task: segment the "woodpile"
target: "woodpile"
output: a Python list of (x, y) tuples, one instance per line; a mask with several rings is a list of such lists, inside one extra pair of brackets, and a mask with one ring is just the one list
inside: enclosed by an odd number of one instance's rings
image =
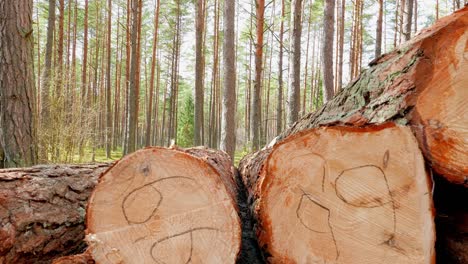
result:
[(209, 150), (204, 148), (182, 149), (148, 148), (125, 157), (103, 175), (89, 200), (86, 215), (86, 238), (89, 248), (85, 254), (56, 260), (56, 263), (80, 263), (91, 259), (99, 263), (235, 263), (240, 250), (241, 238), (241, 225), (236, 202), (237, 196), (237, 185), (229, 156), (223, 152)]
[[(238, 168), (249, 193), (249, 197), (256, 224), (256, 233), (266, 260), (271, 263), (435, 263), (434, 215), (440, 235), (437, 239), (438, 259), (440, 263), (465, 263), (468, 249), (467, 237), (468, 221), (466, 206), (444, 205), (447, 185), (460, 184), (457, 200), (467, 200), (468, 152), (468, 109), (465, 105), (468, 101), (468, 7), (442, 19), (399, 49), (378, 58), (371, 63), (370, 68), (316, 112), (306, 115), (276, 138), (268, 147), (244, 157)], [(436, 211), (432, 204), (432, 196), (434, 189), (437, 196)], [(445, 184), (432, 185), (432, 177)], [(420, 148), (426, 160), (425, 165), (420, 152)]]
[(468, 107), (468, 7), (442, 19), (399, 49), (375, 59), (367, 70), (318, 111), (308, 114), (286, 130), (264, 149), (248, 155), (241, 160), (238, 175), (228, 155), (222, 152), (203, 148), (184, 149), (150, 148), (138, 151), (113, 164), (42, 166), (20, 169), (0, 170), (0, 263), (94, 263), (309, 263), (436, 263), (463, 263), (468, 262), (468, 211), (464, 202), (468, 196)]

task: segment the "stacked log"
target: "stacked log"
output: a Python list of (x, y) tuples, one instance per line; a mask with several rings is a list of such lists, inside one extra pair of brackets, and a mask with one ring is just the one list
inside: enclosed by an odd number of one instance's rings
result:
[[(272, 263), (374, 263), (378, 262), (399, 263), (430, 263), (434, 261), (434, 219), (431, 197), (433, 190), (444, 186), (432, 186), (429, 176), (440, 175), (453, 184), (460, 184), (462, 201), (467, 199), (468, 153), (468, 109), (465, 104), (468, 100), (468, 6), (428, 28), (402, 47), (371, 62), (370, 67), (316, 112), (306, 115), (276, 138), (265, 148), (242, 159), (238, 168), (249, 193), (251, 208), (256, 220), (256, 232), (266, 260)], [(439, 259), (445, 263), (451, 258), (457, 263), (462, 263), (468, 249), (466, 231), (468, 226), (466, 206), (451, 210), (439, 210), (436, 219), (438, 230), (449, 230), (441, 233), (437, 248), (443, 251)], [(418, 150), (425, 156), (427, 173)], [(448, 206), (436, 201), (438, 207)], [(440, 189), (435, 193), (445, 193)]]
[(241, 225), (236, 202), (237, 196), (237, 185), (229, 156), (225, 153), (204, 148), (182, 149), (168, 149), (155, 147), (138, 151), (125, 157), (103, 175), (89, 200), (86, 215), (86, 240), (89, 246), (85, 254), (60, 259), (55, 263), (82, 263), (91, 259), (99, 263), (235, 263), (240, 251), (241, 239)]
[(48, 263), (57, 256), (71, 254), (82, 251), (87, 245), (83, 242), (85, 226), (84, 227), (86, 205), (87, 201), (97, 182), (99, 176), (112, 165), (104, 162), (104, 164), (64, 165), (44, 165), (28, 168), (8, 169), (0, 170), (0, 263)]

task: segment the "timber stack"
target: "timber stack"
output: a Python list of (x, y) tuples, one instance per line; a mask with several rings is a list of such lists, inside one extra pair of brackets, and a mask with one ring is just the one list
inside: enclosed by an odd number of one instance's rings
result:
[(401, 48), (375, 59), (365, 71), (316, 112), (305, 115), (262, 150), (248, 155), (241, 160), (238, 175), (226, 153), (204, 148), (149, 148), (135, 152), (112, 164), (45, 166), (0, 171), (0, 263), (171, 263), (436, 263), (468, 263), (468, 210), (466, 206), (468, 181), (468, 6), (424, 30)]

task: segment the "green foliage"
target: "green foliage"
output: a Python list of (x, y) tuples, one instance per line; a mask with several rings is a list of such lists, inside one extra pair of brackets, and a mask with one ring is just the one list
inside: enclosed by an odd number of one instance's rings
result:
[(177, 137), (177, 145), (184, 147), (188, 147), (193, 146), (194, 130), (194, 100), (193, 96), (190, 91), (186, 91), (183, 97), (184, 99), (182, 107), (179, 112), (178, 122)]

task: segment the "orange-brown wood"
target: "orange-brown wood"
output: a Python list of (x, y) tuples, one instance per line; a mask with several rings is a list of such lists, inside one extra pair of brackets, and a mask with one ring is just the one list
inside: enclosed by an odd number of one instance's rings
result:
[[(253, 208), (258, 225), (257, 232), (260, 246), (265, 249), (270, 263), (433, 263), (435, 255), (434, 244), (435, 240), (434, 217), (431, 191), (432, 186), (425, 169), (424, 161), (415, 138), (409, 128), (386, 124), (387, 125), (362, 128), (333, 127), (308, 130), (287, 138), (279, 144), (275, 145), (267, 156), (259, 160), (255, 158), (241, 162), (240, 168), (254, 201)], [(252, 185), (248, 180), (255, 172), (252, 162), (257, 163), (258, 177)]]
[(391, 121), (410, 126), (426, 159), (434, 170), (452, 182), (468, 186), (468, 107), (466, 107), (468, 100), (468, 6), (448, 16), (439, 20), (432, 26), (424, 30), (413, 39), (397, 49), (372, 61), (368, 70), (364, 71), (334, 98), (317, 111), (306, 115), (278, 137), (277, 142), (293, 134), (306, 129), (320, 126), (337, 124), (359, 126), (382, 123)]
[[(105, 174), (101, 178), (89, 201), (87, 212), (87, 234), (86, 239), (90, 247), (88, 251), (97, 263), (235, 263), (240, 249), (241, 233), (241, 226), (235, 202), (235, 184), (233, 171), (228, 155), (218, 151), (218, 158), (214, 158), (215, 162), (201, 159), (209, 152), (204, 149), (186, 151), (174, 149), (156, 148), (149, 148), (134, 153), (124, 158)], [(217, 169), (209, 163), (217, 164)]]

